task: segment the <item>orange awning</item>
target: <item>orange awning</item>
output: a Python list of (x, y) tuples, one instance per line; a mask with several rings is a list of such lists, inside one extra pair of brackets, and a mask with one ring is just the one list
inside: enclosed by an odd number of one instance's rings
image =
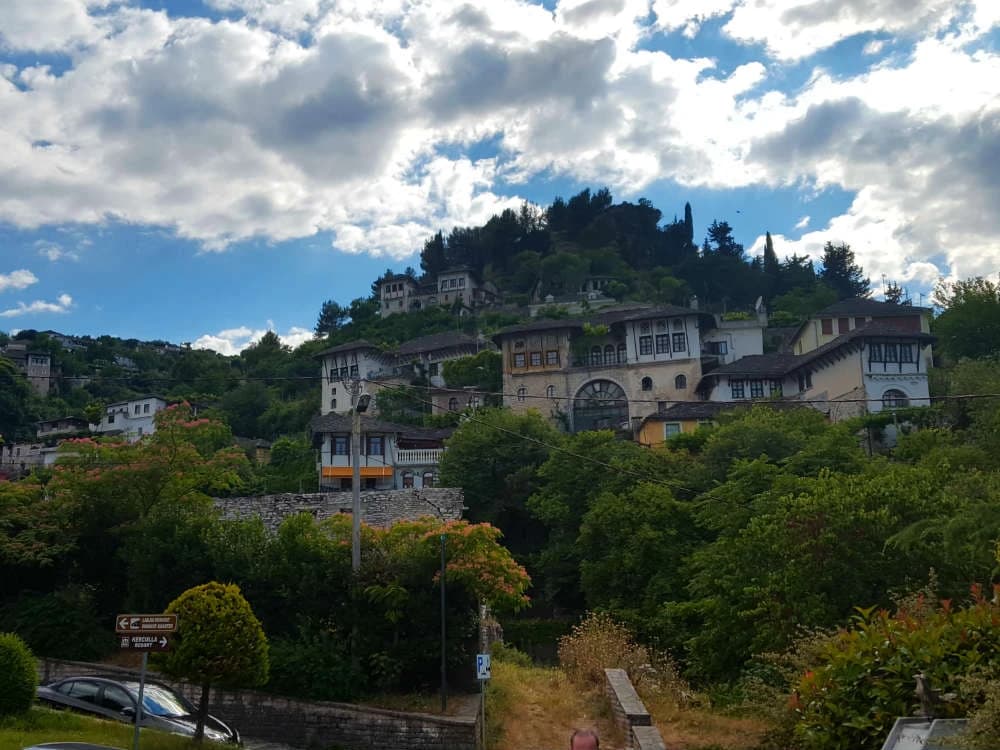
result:
[[(360, 476), (363, 478), (387, 478), (393, 476), (393, 469), (390, 467), (360, 467)], [(322, 467), (322, 476), (325, 478), (352, 478), (353, 474), (352, 467)]]

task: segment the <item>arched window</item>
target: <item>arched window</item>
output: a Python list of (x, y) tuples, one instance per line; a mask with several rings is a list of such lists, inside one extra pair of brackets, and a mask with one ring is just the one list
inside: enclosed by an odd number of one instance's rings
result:
[(641, 389), (644, 391), (651, 391), (653, 388), (653, 383), (652, 378), (647, 376), (642, 378), (641, 383)]
[(422, 486), (426, 488), (433, 487), (435, 483), (435, 476), (433, 472), (425, 472), (422, 477)]
[(520, 402), (524, 402), (526, 399), (526, 387), (520, 387), (517, 391), (517, 400)]
[(573, 408), (573, 426), (575, 431), (614, 429), (627, 425), (629, 417), (629, 409), (626, 395), (622, 388), (614, 382), (606, 380), (596, 380), (588, 383), (577, 393)]
[(883, 407), (887, 409), (903, 408), (909, 406), (909, 400), (906, 394), (902, 391), (898, 389), (890, 389), (884, 392), (882, 399)]
[(601, 365), (602, 361), (602, 351), (601, 347), (594, 345), (591, 350), (591, 365)]
[(615, 347), (609, 344), (604, 347), (604, 365), (613, 365), (615, 362)]
[(555, 398), (555, 385), (548, 385), (546, 389), (546, 394), (547, 398)]
[(679, 390), (683, 390), (687, 388), (687, 380), (685, 374), (680, 374), (675, 377), (675, 389)]
[(448, 410), (453, 412), (458, 410), (459, 406), (458, 405), (458, 398), (453, 397), (448, 400)]
[(617, 358), (618, 364), (627, 364), (627, 349), (625, 344), (619, 344), (617, 348)]
[(414, 474), (410, 471), (405, 471), (402, 476), (402, 487), (405, 489), (414, 487)]

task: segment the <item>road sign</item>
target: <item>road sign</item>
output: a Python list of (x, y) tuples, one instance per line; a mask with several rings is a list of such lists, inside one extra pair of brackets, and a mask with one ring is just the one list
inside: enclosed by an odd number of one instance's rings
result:
[(173, 614), (121, 614), (116, 617), (116, 632), (120, 634), (143, 633), (174, 633), (177, 629), (177, 617)]
[(490, 654), (477, 654), (476, 667), (477, 675), (477, 679), (482, 680), (489, 680), (491, 677), (491, 659)]
[(168, 651), (170, 647), (170, 640), (167, 635), (159, 634), (121, 634), (118, 636), (119, 640), (119, 645), (122, 650), (150, 652), (148, 651)]

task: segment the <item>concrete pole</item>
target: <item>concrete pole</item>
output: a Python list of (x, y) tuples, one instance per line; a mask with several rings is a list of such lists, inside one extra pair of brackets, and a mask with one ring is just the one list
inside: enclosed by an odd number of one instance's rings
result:
[(360, 388), (352, 388), (352, 429), (351, 433), (352, 489), (352, 570), (354, 574), (359, 574), (361, 562), (361, 544), (360, 540), (361, 518), (360, 481), (360, 456), (361, 424), (360, 415), (357, 406)]

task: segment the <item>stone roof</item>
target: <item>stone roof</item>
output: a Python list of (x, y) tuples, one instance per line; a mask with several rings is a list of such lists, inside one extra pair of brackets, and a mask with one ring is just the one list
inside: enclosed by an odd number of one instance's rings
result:
[(849, 316), (894, 317), (902, 315), (917, 315), (931, 312), (928, 308), (919, 307), (863, 298), (852, 298), (835, 302), (812, 316), (813, 317), (838, 316)]
[(631, 305), (623, 308), (607, 309), (584, 316), (540, 320), (508, 327), (501, 330), (494, 335), (494, 340), (514, 334), (548, 330), (582, 329), (585, 323), (593, 325), (611, 325), (628, 322), (665, 317), (675, 317), (701, 314), (697, 310), (671, 305), (660, 306), (644, 305)]
[(365, 340), (357, 340), (359, 341), (350, 342), (332, 347), (313, 355), (315, 359), (326, 355), (344, 352), (355, 351), (366, 349), (377, 351), (381, 353), (381, 349)]
[(684, 402), (675, 402), (662, 411), (657, 412), (644, 418), (643, 422), (666, 422), (692, 420), (711, 420), (717, 417), (719, 413), (760, 406), (782, 410), (798, 408), (806, 408), (802, 403), (791, 401), (781, 401), (771, 399), (760, 401), (751, 401), (735, 403), (702, 401)]
[[(453, 428), (424, 428), (412, 425), (404, 425), (362, 415), (361, 420), (361, 428), (363, 433), (379, 433), (396, 434), (402, 437), (412, 439), (442, 440), (450, 436), (453, 432)], [(352, 415), (332, 413), (313, 417), (309, 426), (312, 433), (350, 433), (352, 424)]]
[(396, 349), (396, 353), (402, 356), (464, 346), (474, 346), (478, 343), (476, 337), (460, 332), (443, 332), (420, 337), (403, 342)]

